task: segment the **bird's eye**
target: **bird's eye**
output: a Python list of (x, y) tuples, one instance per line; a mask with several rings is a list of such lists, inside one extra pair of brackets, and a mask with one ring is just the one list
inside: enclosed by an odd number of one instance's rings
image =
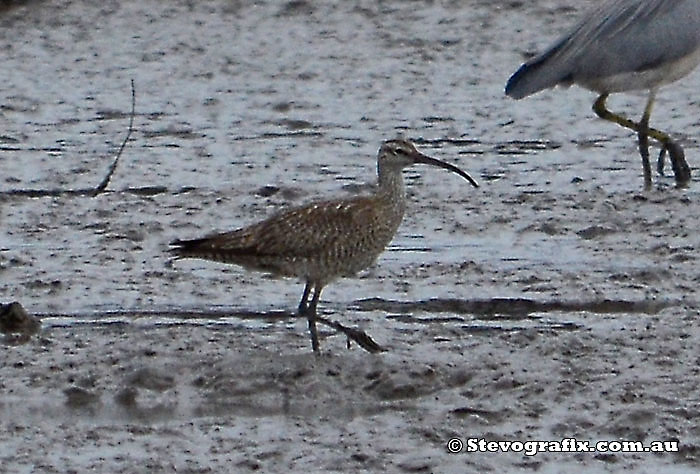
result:
[(395, 151), (395, 154), (400, 155), (407, 155), (409, 154), (405, 150), (401, 148), (397, 148)]

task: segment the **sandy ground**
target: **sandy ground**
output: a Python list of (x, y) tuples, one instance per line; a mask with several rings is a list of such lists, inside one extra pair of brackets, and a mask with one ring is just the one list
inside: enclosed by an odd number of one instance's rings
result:
[[(0, 471), (5, 472), (397, 472), (697, 472), (700, 468), (700, 374), (697, 248), (700, 244), (697, 177), (686, 189), (675, 189), (672, 178), (655, 176), (655, 189), (643, 192), (640, 161), (632, 134), (595, 118), (590, 109), (594, 94), (578, 89), (549, 91), (516, 103), (502, 96), (504, 83), (526, 55), (544, 47), (591, 3), (570, 0), (426, 2), (145, 1), (5, 2), (0, 10), (0, 58), (4, 66), (0, 94), (0, 302), (17, 301), (42, 320), (42, 331), (23, 345), (6, 341), (0, 352)], [(323, 293), (322, 314), (366, 331), (390, 351), (372, 356), (324, 328), (321, 357), (312, 355), (304, 321), (292, 316), (302, 285), (203, 261), (169, 262), (167, 242), (245, 225), (284, 207), (328, 195), (349, 196), (374, 180), (375, 155), (381, 141), (400, 134), (415, 140), (422, 151), (462, 166), (483, 184), (477, 191), (442, 170), (417, 168), (406, 172), (411, 202), (404, 223), (377, 265), (353, 279), (336, 282)], [(505, 453), (447, 452), (450, 440), (621, 440), (678, 442), (678, 453)], [(671, 131), (684, 144), (690, 167), (697, 167), (699, 73), (660, 93), (652, 125)], [(127, 130), (131, 79), (135, 80), (137, 101), (135, 130), (107, 192), (96, 197), (70, 195), (39, 198), (11, 195), (12, 190), (87, 188), (100, 182)], [(612, 97), (610, 106), (638, 116), (646, 98), (636, 94)]]

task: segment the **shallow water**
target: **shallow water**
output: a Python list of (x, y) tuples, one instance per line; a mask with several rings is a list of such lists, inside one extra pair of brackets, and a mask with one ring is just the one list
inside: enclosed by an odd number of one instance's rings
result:
[[(20, 301), (28, 311), (44, 317), (44, 339), (6, 353), (4, 378), (18, 398), (5, 402), (4, 451), (13, 450), (10, 425), (22, 426), (41, 445), (49, 466), (85, 469), (103, 455), (112, 471), (137, 472), (143, 458), (83, 451), (73, 459), (62, 459), (50, 447), (70, 429), (71, 421), (51, 422), (71, 398), (62, 391), (75, 385), (102, 395), (100, 406), (79, 402), (75, 440), (89, 435), (89, 424), (103, 448), (130, 434), (121, 417), (141, 416), (158, 466), (168, 470), (167, 428), (187, 434), (183, 446), (195, 453), (173, 461), (174, 466), (218, 470), (231, 464), (287, 471), (295, 456), (241, 446), (233, 431), (247, 432), (259, 445), (277, 439), (269, 433), (294, 419), (283, 449), (304, 451), (304, 430), (336, 437), (343, 430), (331, 421), (337, 399), (345, 416), (355, 421), (353, 469), (410, 471), (418, 463), (410, 453), (422, 445), (429, 470), (482, 469), (511, 470), (524, 461), (518, 456), (445, 459), (443, 444), (453, 431), (479, 430), (490, 436), (680, 437), (687, 451), (675, 457), (539, 457), (529, 468), (551, 473), (560, 462), (604, 471), (613, 466), (667, 468), (675, 461), (696, 465), (697, 434), (678, 411), (694, 409), (697, 377), (690, 343), (697, 333), (698, 179), (677, 190), (671, 177), (654, 177), (655, 188), (645, 193), (634, 136), (595, 117), (591, 109), (595, 94), (576, 88), (548, 91), (518, 102), (503, 97), (504, 82), (528, 54), (541, 49), (566, 28), (591, 1), (484, 2), (197, 2), (14, 2), (0, 13), (0, 57), (5, 65), (0, 97), (0, 224), (0, 298)], [(323, 196), (348, 196), (375, 180), (375, 155), (381, 141), (398, 135), (414, 139), (422, 151), (463, 167), (483, 185), (477, 190), (441, 170), (417, 168), (405, 172), (410, 203), (399, 233), (375, 266), (354, 279), (338, 281), (323, 292), (321, 312), (362, 328), (393, 351), (382, 359), (344, 350), (345, 340), (323, 333), (331, 360), (313, 361), (303, 323), (284, 316), (296, 307), (302, 285), (204, 261), (169, 262), (167, 242), (246, 225), (282, 208)], [(691, 167), (697, 166), (700, 125), (696, 113), (700, 72), (660, 92), (652, 122), (681, 140)], [(14, 190), (91, 188), (101, 181), (128, 128), (131, 78), (136, 89), (135, 129), (107, 192), (96, 197), (66, 196), (31, 198), (10, 194)], [(270, 382), (269, 373), (299, 370), (310, 363), (319, 373), (304, 371), (290, 387), (317, 386), (287, 412), (277, 399), (284, 382)], [(161, 395), (154, 395), (121, 375), (144, 367), (183, 374)], [(243, 452), (236, 459), (196, 453), (197, 439), (214, 440), (211, 415), (225, 413), (223, 448)], [(332, 442), (318, 444), (318, 458), (303, 455), (302, 469), (325, 469), (338, 457)], [(240, 360), (253, 361), (230, 377), (249, 380), (264, 401), (228, 388), (230, 367)], [(610, 108), (639, 116), (646, 97), (634, 94), (611, 97)], [(202, 367), (177, 355), (198, 353), (221, 386), (204, 388), (194, 383)], [(450, 414), (464, 404), (501, 413), (491, 422)], [(624, 432), (626, 415), (637, 410), (659, 411), (653, 422), (637, 422), (638, 432)], [(33, 431), (26, 422), (33, 406), (56, 406), (51, 416), (39, 415), (46, 432)], [(148, 399), (125, 407), (111, 398), (127, 388)], [(635, 387), (638, 401), (618, 403), (624, 384)], [(26, 383), (20, 359), (34, 365), (36, 383)], [(238, 426), (235, 414), (255, 415), (260, 410), (270, 415)], [(418, 381), (406, 392), (390, 392), (405, 376)], [(519, 379), (525, 388), (503, 388), (498, 377)], [(361, 391), (378, 369), (380, 391)], [(29, 452), (13, 461), (17, 471), (35, 461)], [(515, 316), (505, 310), (514, 298), (527, 303)], [(95, 383), (77, 383), (90, 375), (65, 363), (86, 364)], [(550, 383), (550, 404), (544, 405), (542, 387)], [(398, 433), (404, 450), (385, 441)], [(312, 406), (325, 422), (305, 417)], [(423, 363), (436, 374), (412, 372)], [(473, 374), (458, 384), (459, 369)], [(155, 344), (159, 357), (142, 355)], [(343, 383), (324, 373), (342, 372)], [(570, 410), (589, 412), (576, 421)], [(577, 395), (575, 383), (591, 385)], [(94, 351), (107, 353), (90, 363)], [(151, 425), (172, 418), (174, 425)]]

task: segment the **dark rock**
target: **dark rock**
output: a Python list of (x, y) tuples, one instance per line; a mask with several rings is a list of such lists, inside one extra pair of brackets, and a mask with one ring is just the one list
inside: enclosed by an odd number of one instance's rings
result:
[(0, 332), (8, 335), (15, 334), (30, 336), (37, 333), (41, 327), (41, 323), (39, 319), (28, 314), (24, 309), (21, 304), (17, 302), (6, 304), (0, 304)]

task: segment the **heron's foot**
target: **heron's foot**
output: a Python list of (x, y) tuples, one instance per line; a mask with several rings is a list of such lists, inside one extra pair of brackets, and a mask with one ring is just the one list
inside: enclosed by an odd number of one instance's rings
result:
[(684, 149), (678, 144), (673, 141), (669, 141), (663, 145), (668, 152), (677, 186), (681, 187), (686, 185), (690, 182), (691, 176), (691, 170), (685, 159)]
[(665, 176), (665, 158), (668, 151), (675, 179), (678, 186), (684, 186), (691, 180), (691, 170), (685, 159), (684, 151), (682, 147), (676, 143), (670, 140), (665, 143), (661, 143), (662, 147), (657, 160), (657, 171), (660, 176)]

